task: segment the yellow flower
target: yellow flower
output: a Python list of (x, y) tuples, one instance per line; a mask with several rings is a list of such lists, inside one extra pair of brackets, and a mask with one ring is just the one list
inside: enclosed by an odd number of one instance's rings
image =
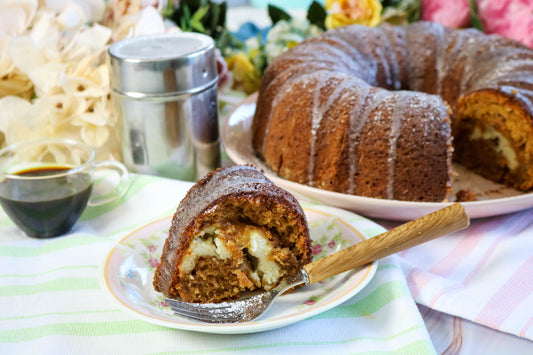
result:
[(373, 27), (378, 25), (380, 21), (382, 6), (379, 0), (326, 0), (325, 7), (328, 12), (325, 22), (326, 27), (329, 29), (346, 25), (357, 24), (371, 26)]
[(250, 94), (258, 90), (261, 77), (261, 73), (253, 64), (248, 56), (243, 52), (239, 52), (226, 59), (228, 68), (232, 73), (233, 77), (233, 89), (239, 90), (244, 92)]

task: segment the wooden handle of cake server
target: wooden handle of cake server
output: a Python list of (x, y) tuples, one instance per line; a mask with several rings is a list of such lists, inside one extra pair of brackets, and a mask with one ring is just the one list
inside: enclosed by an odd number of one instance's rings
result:
[(372, 262), (390, 255), (444, 235), (469, 227), (469, 219), (461, 203), (455, 203), (437, 211), (399, 226), (372, 238), (368, 239), (304, 266), (309, 278), (309, 283), (314, 283), (338, 274)]

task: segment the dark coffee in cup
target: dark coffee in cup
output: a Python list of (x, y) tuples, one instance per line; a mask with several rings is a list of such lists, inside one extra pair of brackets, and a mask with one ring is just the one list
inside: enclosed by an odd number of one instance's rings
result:
[(67, 173), (72, 168), (63, 166), (45, 166), (21, 171), (14, 173), (22, 179), (6, 179), (0, 183), (0, 203), (6, 213), (28, 236), (40, 238), (47, 238), (67, 233), (76, 222), (84, 210), (91, 194), (92, 188), (92, 178), (87, 172)]
[[(95, 162), (95, 150), (85, 143), (62, 139), (47, 138), (17, 143), (0, 149), (0, 205), (5, 212), (18, 227), (29, 236), (37, 238), (47, 238), (62, 235), (70, 231), (87, 206), (98, 206), (115, 200), (124, 194), (129, 185), (128, 171), (122, 163), (110, 160)], [(120, 180), (114, 184), (114, 189), (93, 193), (94, 174), (97, 170), (115, 173)]]

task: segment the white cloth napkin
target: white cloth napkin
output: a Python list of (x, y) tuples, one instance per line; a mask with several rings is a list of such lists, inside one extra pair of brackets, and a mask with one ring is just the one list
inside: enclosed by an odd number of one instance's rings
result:
[(399, 253), (400, 264), (410, 290), (417, 303), (445, 313), (458, 316), (489, 327), (533, 340), (533, 209), (497, 217), (474, 220), (468, 229)]

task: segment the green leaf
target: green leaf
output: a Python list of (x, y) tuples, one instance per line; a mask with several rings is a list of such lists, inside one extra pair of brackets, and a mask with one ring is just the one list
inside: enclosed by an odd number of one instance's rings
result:
[(198, 21), (191, 21), (191, 26), (192, 32), (205, 33), (206, 33), (206, 30), (202, 23)]
[(207, 14), (204, 23), (206, 27), (206, 33), (213, 37), (214, 39), (218, 39), (223, 31), (225, 27), (226, 13), (226, 3), (217, 4), (213, 2), (209, 2), (210, 10)]
[(182, 14), (179, 19), (180, 21), (180, 28), (184, 31), (191, 31), (192, 29), (190, 25), (191, 17), (191, 13), (188, 6), (185, 5), (183, 8)]
[(227, 6), (226, 2), (217, 3), (218, 0), (180, 0), (176, 8), (173, 7), (175, 2), (170, 2), (163, 14), (167, 18), (173, 20), (184, 32), (198, 32), (209, 36), (213, 38), (216, 46), (224, 54), (230, 54), (233, 48), (239, 48), (244, 46), (226, 29), (226, 22)]
[(273, 25), (282, 20), (284, 20), (288, 21), (292, 19), (292, 16), (280, 8), (270, 4), (268, 6), (268, 13)]
[(396, 7), (401, 4), (404, 0), (382, 0), (380, 1), (382, 4), (383, 8), (388, 7)]
[(229, 55), (231, 52), (231, 47), (233, 47), (234, 40), (235, 41), (236, 41), (229, 31), (225, 30), (220, 34), (218, 41), (216, 43), (217, 48), (219, 48), (223, 56)]
[(192, 15), (191, 21), (201, 21), (208, 12), (210, 9), (210, 7), (208, 6), (204, 6), (200, 8)]
[(382, 21), (390, 23), (396, 25), (400, 25), (404, 24), (418, 21), (420, 19), (421, 11), (421, 0), (403, 0), (401, 1), (382, 1), (383, 6), (382, 15)]
[(202, 20), (206, 15), (208, 12), (210, 8), (209, 6), (204, 6), (197, 10), (193, 15), (190, 21), (191, 28), (196, 31), (201, 33), (205, 33), (206, 31), (205, 27), (202, 22)]
[(475, 0), (468, 0), (469, 5), (469, 9), (472, 27), (473, 27), (483, 32), (483, 26), (481, 21), (479, 17), (478, 11), (477, 4)]
[(213, 14), (213, 23), (215, 27), (225, 27), (226, 23), (226, 19), (227, 5), (224, 1), (223, 3), (217, 4), (215, 2), (215, 6), (213, 9), (212, 16)]
[(307, 14), (307, 20), (312, 24), (317, 26), (323, 30), (326, 30), (325, 21), (327, 14), (326, 10), (325, 9), (321, 4), (316, 1), (313, 1), (309, 7)]
[(163, 11), (162, 15), (166, 18), (171, 18), (174, 12), (175, 11), (173, 7), (173, 2), (168, 0), (166, 8)]

